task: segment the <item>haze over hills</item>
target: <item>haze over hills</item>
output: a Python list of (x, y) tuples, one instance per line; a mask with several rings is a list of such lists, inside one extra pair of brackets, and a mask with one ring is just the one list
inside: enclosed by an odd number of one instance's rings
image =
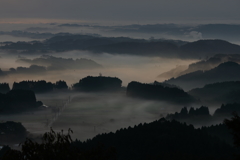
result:
[(40, 56), (42, 57), (32, 59), (22, 58), (17, 59), (17, 61), (16, 62), (29, 64), (31, 65), (35, 65), (44, 66), (48, 69), (46, 70), (55, 70), (74, 69), (91, 69), (102, 68), (103, 66), (99, 64), (92, 60), (83, 58), (77, 59), (68, 58), (56, 57), (48, 55), (47, 55)]
[(1, 71), (0, 69), (0, 76), (5, 77), (8, 75), (23, 74), (30, 74), (34, 75), (41, 74), (43, 75), (48, 73), (46, 72), (55, 71), (74, 70), (86, 70), (84, 69), (90, 70), (99, 69), (103, 68), (103, 66), (92, 60), (84, 58), (76, 59), (68, 58), (56, 57), (47, 55), (43, 55), (42, 57), (30, 59), (26, 58), (18, 58), (16, 61), (18, 65), (20, 64), (31, 65), (28, 67), (23, 67), (9, 68), (9, 70)]
[(175, 78), (182, 75), (200, 70), (204, 71), (212, 69), (218, 66), (219, 64), (230, 61), (238, 63), (240, 63), (240, 55), (236, 54), (217, 54), (205, 60), (201, 60), (197, 62), (189, 64), (188, 66), (184, 66), (184, 65), (177, 66), (173, 69), (169, 71), (163, 73), (158, 76), (158, 78), (170, 78), (174, 77)]
[[(69, 0), (33, 0), (1, 0), (0, 11), (0, 160), (10, 160), (66, 159), (109, 160), (229, 160), (240, 158), (240, 117), (236, 114), (240, 114), (240, 16), (240, 1), (198, 0), (174, 0), (170, 1), (162, 0), (143, 1), (145, 0), (105, 1), (93, 0), (89, 1)], [(24, 138), (28, 139), (22, 143)]]
[(62, 35), (53, 37), (42, 42), (38, 41), (32, 42), (23, 42), (9, 43), (2, 46), (0, 48), (5, 51), (18, 51), (18, 53), (34, 53), (59, 52), (75, 50), (90, 51), (96, 53), (124, 54), (130, 55), (151, 56), (166, 57), (170, 58), (191, 59), (197, 59), (205, 57), (209, 57), (218, 54), (238, 54), (240, 51), (240, 46), (221, 40), (201, 40), (193, 42), (186, 42), (179, 45), (178, 43), (182, 41), (155, 39), (151, 40), (140, 39), (136, 39), (125, 37), (106, 37), (87, 35)]
[(240, 71), (240, 66), (238, 63), (232, 62), (225, 62), (214, 68), (210, 70), (206, 71), (201, 71), (203, 70), (193, 72), (180, 76), (176, 78), (172, 78), (168, 80), (164, 81), (167, 83), (176, 85), (181, 87), (185, 90), (188, 90), (199, 87), (202, 87), (207, 84), (219, 82), (230, 81), (236, 81), (240, 80), (240, 75), (238, 74)]

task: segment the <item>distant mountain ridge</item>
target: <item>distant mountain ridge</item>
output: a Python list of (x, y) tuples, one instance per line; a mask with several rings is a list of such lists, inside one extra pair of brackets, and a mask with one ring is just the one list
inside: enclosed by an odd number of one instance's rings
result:
[(138, 55), (145, 56), (156, 56), (173, 58), (190, 59), (199, 59), (199, 57), (207, 57), (212, 56), (216, 54), (240, 54), (240, 46), (228, 42), (223, 40), (201, 40), (193, 42), (184, 42), (173, 40), (153, 39), (155, 40), (135, 39), (127, 37), (105, 37), (89, 35), (69, 35), (61, 35), (53, 37), (42, 42), (38, 41), (32, 42), (17, 42), (15, 43), (11, 42), (4, 45), (0, 47), (0, 49), (7, 50), (17, 50), (21, 53), (44, 53), (53, 51), (58, 52), (74, 50), (83, 50), (90, 51), (96, 53), (124, 54)]

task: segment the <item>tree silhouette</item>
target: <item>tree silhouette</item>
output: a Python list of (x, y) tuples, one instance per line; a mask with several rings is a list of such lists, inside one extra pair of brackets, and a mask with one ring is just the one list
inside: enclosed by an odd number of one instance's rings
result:
[(5, 151), (4, 157), (3, 155), (2, 160), (56, 160), (68, 160), (72, 159), (77, 160), (102, 160), (115, 159), (115, 153), (114, 149), (106, 149), (106, 150), (101, 146), (100, 146), (86, 150), (87, 149), (84, 150), (78, 147), (72, 143), (72, 139), (70, 134), (74, 132), (70, 129), (69, 129), (67, 134), (63, 134), (63, 130), (60, 132), (55, 132), (51, 127), (50, 132), (46, 132), (42, 137), (42, 143), (38, 143), (33, 141), (30, 139), (26, 139), (26, 140), (21, 146), (21, 151), (10, 149), (7, 151)]
[(232, 130), (232, 131), (234, 142), (235, 147), (240, 147), (240, 118), (237, 114), (237, 112), (236, 114), (234, 111), (233, 116), (229, 121), (229, 119), (225, 119), (224, 122), (226, 124), (228, 128)]

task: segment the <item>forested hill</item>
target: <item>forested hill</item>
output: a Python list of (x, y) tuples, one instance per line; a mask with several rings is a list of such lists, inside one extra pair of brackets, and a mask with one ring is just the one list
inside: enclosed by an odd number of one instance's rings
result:
[(24, 90), (18, 89), (16, 90), (12, 90), (8, 92), (5, 94), (0, 93), (0, 109), (2, 113), (11, 112), (11, 113), (20, 111), (33, 108), (39, 107), (39, 105), (42, 105), (42, 102), (38, 101), (36, 101), (36, 97), (34, 92), (30, 90)]
[(201, 129), (194, 129), (193, 125), (188, 125), (175, 121), (168, 121), (164, 119), (161, 119), (148, 124), (140, 124), (132, 128), (130, 127), (118, 130), (116, 133), (111, 133), (99, 135), (95, 137), (91, 140), (87, 140), (86, 142), (75, 141), (75, 145), (79, 146), (83, 148), (88, 148), (100, 143), (108, 147), (115, 147), (117, 152), (117, 156), (119, 160), (130, 160), (163, 159), (180, 160), (178, 159), (191, 160), (209, 160), (207, 159), (229, 160), (233, 159), (234, 149), (229, 145), (217, 138), (209, 135), (204, 131), (199, 130)]
[(127, 96), (135, 98), (138, 98), (152, 100), (167, 101), (173, 103), (187, 104), (190, 103), (195, 102), (195, 99), (181, 89), (176, 87), (173, 85), (168, 85), (154, 82), (156, 83), (152, 84), (146, 84), (138, 82), (133, 81), (129, 83), (127, 87)]
[(79, 82), (74, 84), (73, 86), (73, 90), (77, 91), (88, 92), (107, 92), (120, 91), (122, 86), (122, 80), (116, 77), (109, 77), (99, 76), (95, 77), (91, 76), (88, 76), (84, 78), (79, 80)]

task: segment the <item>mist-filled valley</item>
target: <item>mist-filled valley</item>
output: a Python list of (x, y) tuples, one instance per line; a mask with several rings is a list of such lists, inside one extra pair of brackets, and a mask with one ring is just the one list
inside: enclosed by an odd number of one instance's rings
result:
[[(98, 141), (107, 147), (114, 146), (117, 151), (115, 155), (119, 159), (146, 159), (151, 154), (154, 160), (160, 158), (175, 159), (178, 155), (190, 159), (205, 159), (215, 157), (222, 159), (231, 159), (232, 155), (240, 153), (234, 147), (235, 143), (229, 126), (231, 117), (239, 118), (240, 108), (240, 48), (238, 36), (240, 32), (240, 24), (149, 24), (103, 25), (87, 23), (68, 23), (10, 24), (4, 23), (0, 28), (0, 148), (0, 160), (6, 149), (7, 144), (13, 149), (21, 150), (21, 146), (16, 145), (28, 138), (39, 143), (44, 133), (55, 134), (51, 129), (59, 133), (65, 131), (59, 135), (67, 134), (69, 128), (73, 131), (71, 145), (75, 145), (84, 150), (96, 146)], [(147, 147), (141, 147), (140, 143), (144, 138), (143, 145), (150, 146), (148, 152), (141, 152)], [(185, 147), (171, 145), (175, 141)], [(161, 152), (157, 153), (155, 145), (161, 148)], [(160, 141), (170, 149), (167, 149), (160, 145)], [(203, 153), (209, 151), (209, 154), (203, 155), (200, 150), (201, 148)], [(100, 146), (100, 154), (105, 153)], [(124, 147), (129, 140), (129, 147)], [(210, 145), (214, 146), (212, 151)], [(189, 145), (185, 145), (186, 140)]]

